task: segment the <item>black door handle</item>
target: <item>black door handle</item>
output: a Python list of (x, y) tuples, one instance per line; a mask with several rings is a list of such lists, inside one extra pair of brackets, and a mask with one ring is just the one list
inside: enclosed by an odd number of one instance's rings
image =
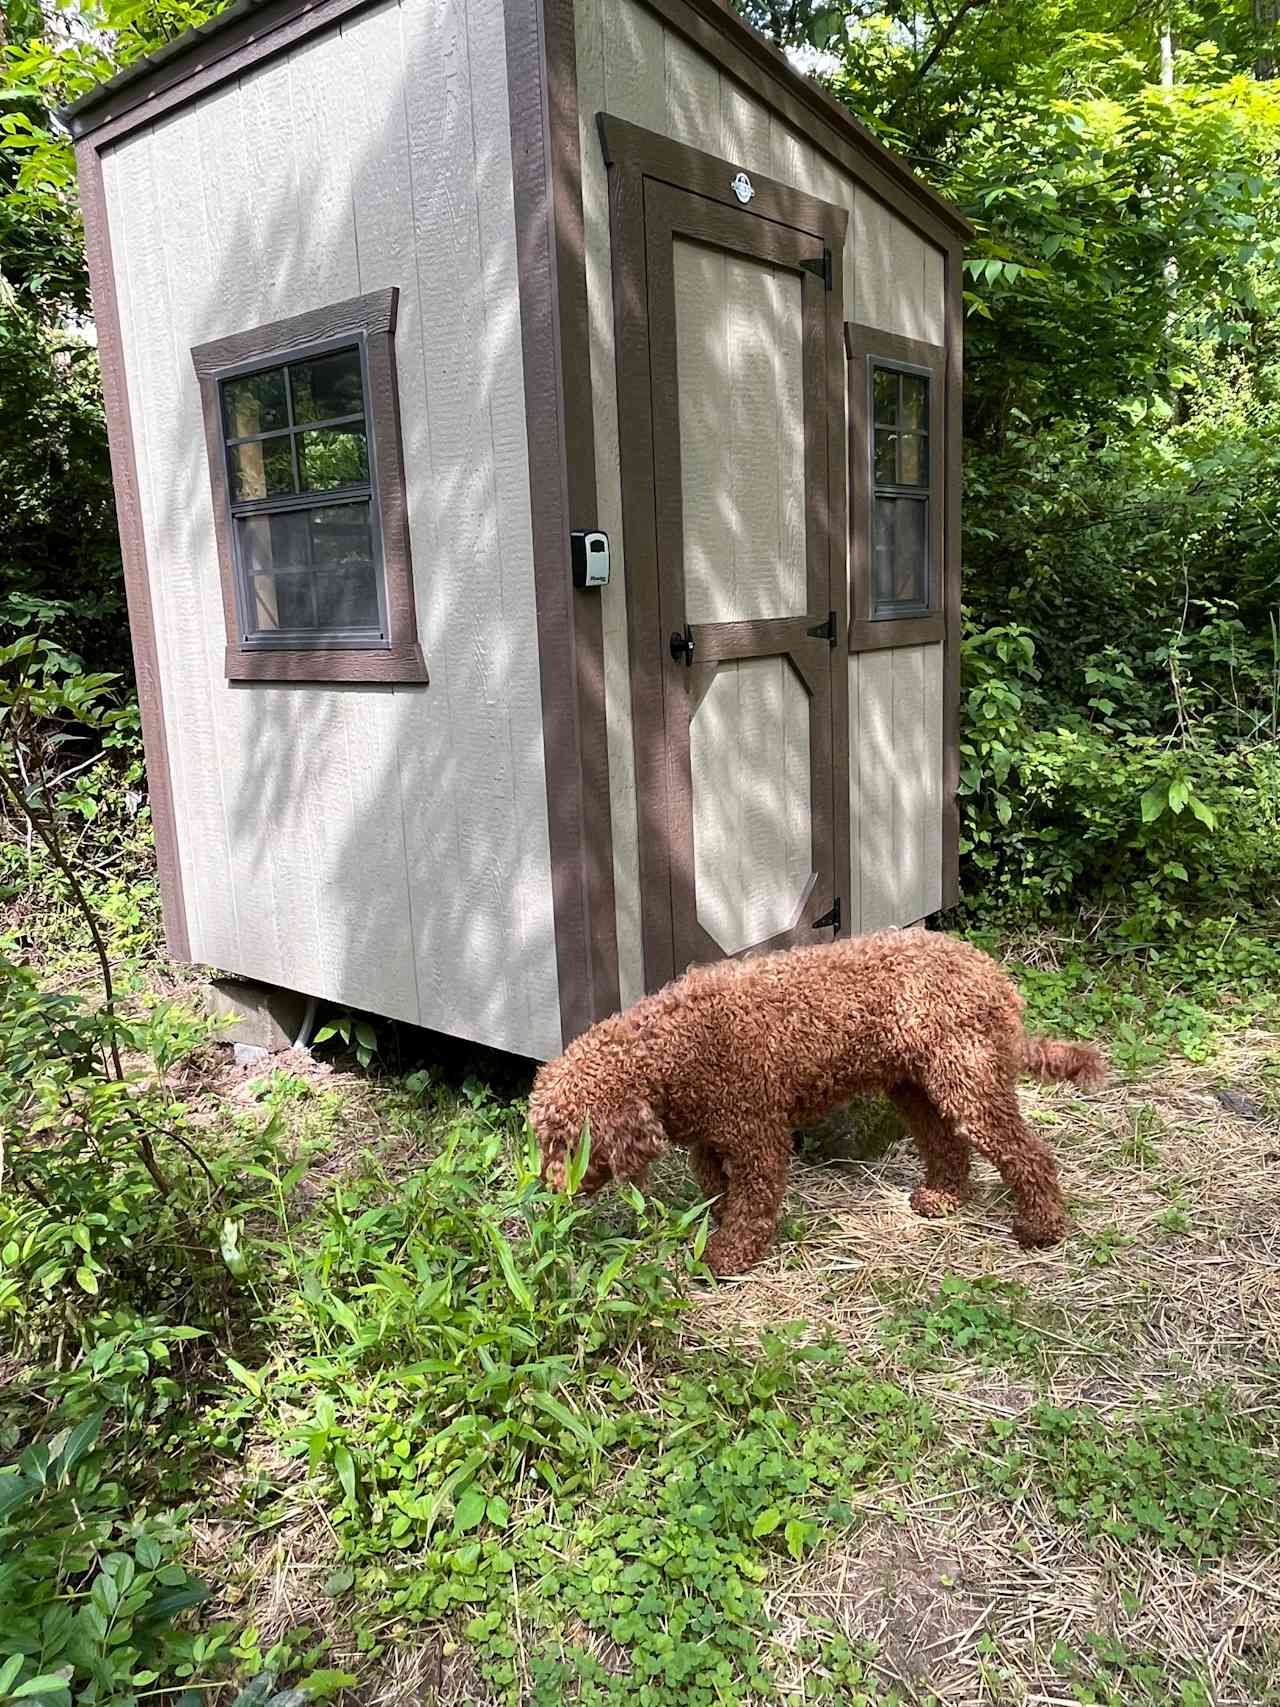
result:
[(695, 649), (695, 639), (690, 627), (686, 624), (683, 630), (672, 631), (669, 646), (672, 659), (678, 663), (682, 660), (688, 668), (692, 665)]

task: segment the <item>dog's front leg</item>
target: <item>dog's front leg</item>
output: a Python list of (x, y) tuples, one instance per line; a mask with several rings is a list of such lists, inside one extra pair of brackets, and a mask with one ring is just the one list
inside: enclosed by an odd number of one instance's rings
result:
[(725, 1276), (744, 1273), (761, 1257), (773, 1239), (787, 1182), (791, 1150), (790, 1135), (785, 1129), (761, 1128), (739, 1128), (731, 1137), (718, 1135), (718, 1145), (727, 1165), (727, 1180), (719, 1227), (706, 1244), (705, 1260), (715, 1274)]

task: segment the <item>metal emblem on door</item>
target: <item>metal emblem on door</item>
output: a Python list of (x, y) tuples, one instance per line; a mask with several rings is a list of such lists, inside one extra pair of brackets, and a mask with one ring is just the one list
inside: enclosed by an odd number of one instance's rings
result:
[(731, 181), (731, 188), (739, 201), (746, 206), (754, 196), (755, 192), (754, 187), (745, 172), (739, 172)]

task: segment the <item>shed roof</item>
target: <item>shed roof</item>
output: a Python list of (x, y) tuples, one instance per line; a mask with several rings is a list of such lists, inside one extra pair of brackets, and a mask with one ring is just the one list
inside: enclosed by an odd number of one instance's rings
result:
[[(59, 118), (76, 141), (112, 123), (119, 131), (148, 123), (156, 97), (190, 80), (192, 96), (239, 69), (239, 64), (218, 63), (243, 59), (246, 48), (258, 58), (283, 49), (300, 38), (376, 0), (235, 0), (207, 23), (193, 27), (61, 108)], [(957, 235), (968, 236), (974, 230), (957, 207), (922, 180), (901, 157), (883, 145), (849, 110), (791, 64), (787, 57), (722, 0), (684, 0), (690, 11), (710, 22), (772, 77), (778, 80), (829, 130), (864, 152)], [(176, 104), (168, 100), (156, 107), (156, 118)]]

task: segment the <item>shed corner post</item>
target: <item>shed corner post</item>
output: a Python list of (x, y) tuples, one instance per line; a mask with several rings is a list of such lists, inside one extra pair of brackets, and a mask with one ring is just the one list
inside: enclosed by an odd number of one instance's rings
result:
[(155, 843), (166, 947), (171, 958), (189, 963), (192, 955), (178, 843), (172, 771), (161, 687), (157, 634), (143, 522), (136, 455), (111, 242), (101, 150), (91, 135), (79, 134), (74, 147), (99, 356), (128, 615), (143, 738), (149, 802)]
[(960, 679), (962, 546), (961, 514), (963, 479), (963, 286), (964, 244), (958, 237), (946, 249), (946, 399), (945, 584), (943, 686), (942, 908), (954, 907), (960, 900), (959, 869), (960, 812), (959, 804), (961, 683)]
[(561, 1030), (564, 1043), (618, 1007), (619, 991), (605, 695), (603, 622), (598, 592), (573, 589), (570, 556), (570, 530), (594, 527), (597, 504), (573, 0), (504, 0), (504, 15), (543, 730)]

